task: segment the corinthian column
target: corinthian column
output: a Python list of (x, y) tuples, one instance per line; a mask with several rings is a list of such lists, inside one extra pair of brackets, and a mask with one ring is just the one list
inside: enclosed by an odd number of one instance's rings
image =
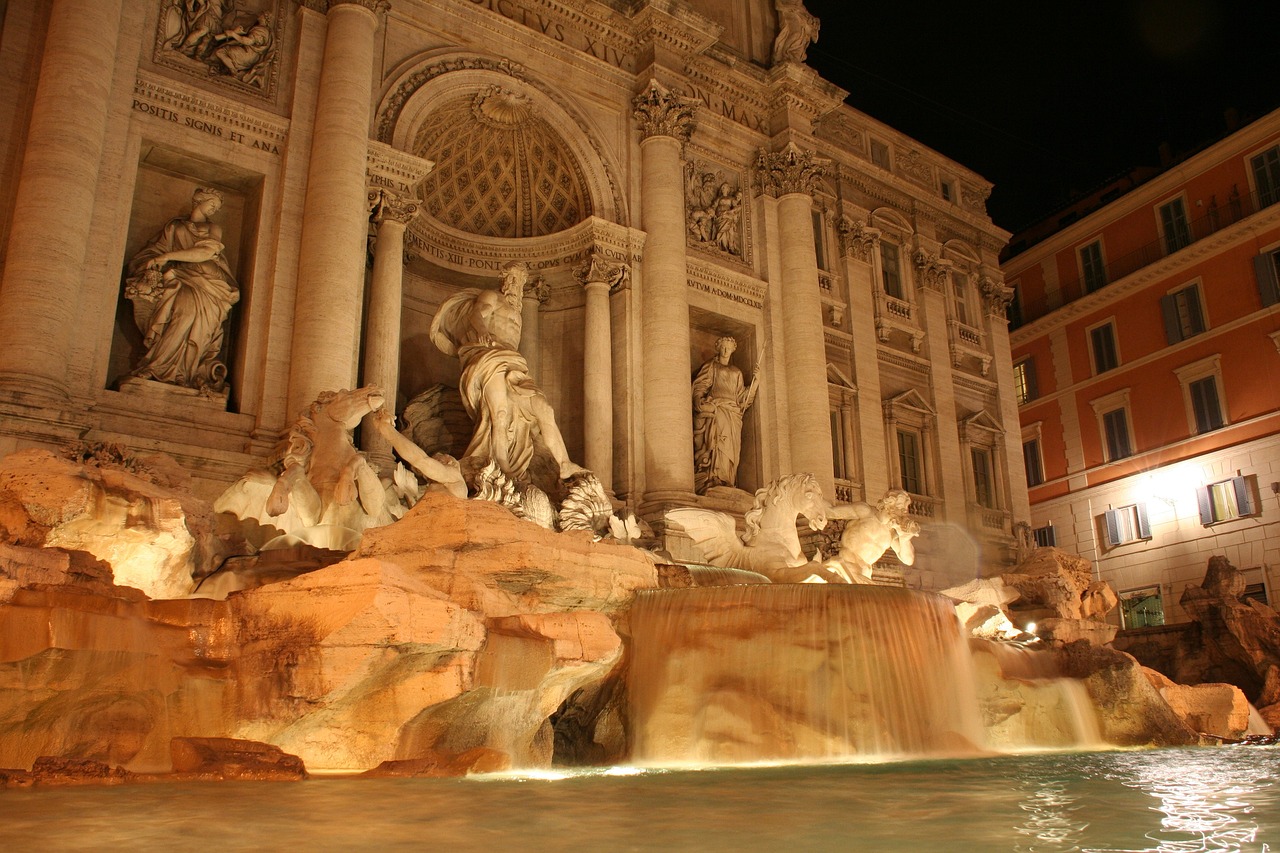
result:
[(793, 472), (811, 472), (816, 476), (828, 500), (835, 499), (829, 405), (826, 377), (826, 358), (819, 279), (812, 224), (812, 186), (825, 172), (825, 164), (791, 143), (781, 152), (760, 154), (758, 166), (763, 187), (778, 198), (778, 222), (782, 281), (780, 294), (785, 355), (784, 372), (788, 386), (788, 417)]
[[(377, 231), (369, 298), (369, 309), (365, 324), (363, 376), (365, 384), (377, 384), (387, 393), (388, 406), (394, 409), (398, 384), (404, 251), (404, 234), (408, 224), (420, 209), (417, 203), (403, 199), (386, 191), (377, 191), (370, 194)], [(362, 431), (362, 448), (380, 469), (389, 471), (393, 463), (392, 447), (375, 429)]]
[(521, 307), (522, 325), (518, 351), (525, 358), (529, 374), (535, 382), (541, 384), (542, 379), (540, 371), (541, 339), (541, 308), (549, 298), (550, 287), (542, 275), (531, 274), (524, 290)]
[(82, 283), (106, 129), (111, 77), (120, 31), (122, 0), (54, 0), (43, 48), (39, 78), (17, 187), (3, 280), (0, 284), (0, 387), (55, 398), (67, 397), (67, 365)]
[(594, 251), (590, 258), (573, 273), (586, 290), (584, 357), (584, 460), (586, 467), (596, 475), (607, 490), (612, 491), (613, 445), (612, 340), (610, 320), (609, 294), (626, 276), (628, 269), (625, 265), (613, 262)]
[(330, 0), (303, 214), (290, 369), (289, 416), (295, 417), (322, 391), (353, 387), (356, 378), (368, 219), (365, 179), (374, 66), (374, 36), (380, 13), (388, 8), (387, 0)]
[(650, 502), (689, 498), (694, 488), (692, 411), (690, 406), (691, 372), (682, 151), (694, 128), (695, 100), (679, 97), (653, 80), (634, 100), (634, 115), (641, 129), (641, 224), (647, 233), (642, 294), (644, 445), (646, 500)]

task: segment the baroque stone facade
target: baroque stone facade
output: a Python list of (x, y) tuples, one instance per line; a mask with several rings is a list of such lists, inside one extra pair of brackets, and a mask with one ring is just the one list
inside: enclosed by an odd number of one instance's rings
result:
[[(570, 0), (344, 2), (277, 0), (196, 5), (163, 0), (42, 0), (6, 4), (0, 38), (0, 235), (4, 235), (0, 312), (0, 453), (79, 438), (170, 452), (211, 498), (249, 468), (278, 460), (280, 439), (320, 392), (380, 384), (398, 412), (426, 391), (443, 401), (460, 386), (460, 364), (430, 345), (430, 328), (441, 306), (465, 288), (493, 288), (509, 261), (528, 264), (519, 353), (555, 413), (569, 456), (595, 470), (613, 498), (651, 523), (677, 557), (685, 543), (662, 525), (665, 510), (683, 506), (741, 513), (747, 494), (788, 473), (812, 472), (828, 498), (854, 502), (904, 488), (922, 529), (910, 585), (950, 586), (937, 567), (969, 577), (977, 560), (1004, 560), (1028, 508), (1019, 443), (998, 254), (1007, 239), (983, 209), (991, 186), (979, 176), (843, 103), (844, 93), (802, 63), (820, 24), (797, 2), (734, 0), (586, 4)], [(196, 363), (217, 366), (209, 381), (178, 370), (147, 371), (152, 348), (129, 300), (130, 266), (178, 213), (189, 210), (197, 187), (220, 193), (220, 207), (193, 217), (217, 223), (218, 262), (237, 297), (199, 292), (178, 306), (199, 320)], [(695, 490), (693, 378), (724, 337), (737, 341), (729, 364), (759, 381), (757, 397), (743, 410), (734, 483), (702, 496)], [(157, 298), (197, 259), (185, 245), (148, 273)], [(378, 466), (392, 458), (390, 447), (368, 428), (361, 447)]]

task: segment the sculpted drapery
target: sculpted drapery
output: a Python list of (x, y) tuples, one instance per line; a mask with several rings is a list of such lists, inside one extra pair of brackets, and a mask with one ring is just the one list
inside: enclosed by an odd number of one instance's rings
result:
[(716, 341), (717, 355), (703, 364), (693, 379), (695, 490), (701, 494), (713, 486), (735, 486), (741, 451), (742, 426), (744, 414), (754, 400), (758, 385), (754, 377), (749, 387), (745, 385), (742, 372), (728, 361), (738, 345), (732, 337), (722, 337)]
[(226, 368), (219, 358), (223, 342), (223, 328), (232, 306), (238, 302), (240, 294), (224, 253), (221, 227), (209, 220), (222, 206), (222, 195), (216, 190), (201, 188), (194, 193), (191, 215), (171, 220), (129, 263), (125, 294), (134, 304), (135, 320), (144, 337), (145, 355), (131, 373), (138, 377), (193, 388), (219, 391), (225, 386)]

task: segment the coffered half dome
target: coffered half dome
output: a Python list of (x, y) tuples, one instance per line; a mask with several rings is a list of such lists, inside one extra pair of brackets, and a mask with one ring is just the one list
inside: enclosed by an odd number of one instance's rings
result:
[(424, 121), (411, 144), (412, 153), (436, 163), (422, 187), (426, 213), (444, 225), (478, 236), (512, 238), (545, 236), (569, 229), (594, 213), (586, 177), (570, 148), (530, 97), (498, 85), (492, 85), (443, 102)]

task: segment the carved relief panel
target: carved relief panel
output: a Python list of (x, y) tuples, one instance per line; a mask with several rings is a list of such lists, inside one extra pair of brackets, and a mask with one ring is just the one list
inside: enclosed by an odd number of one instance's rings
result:
[(740, 262), (749, 263), (746, 213), (741, 176), (703, 161), (690, 159), (685, 165), (685, 183), (687, 239), (690, 246), (730, 256)]
[(152, 59), (157, 63), (267, 99), (274, 99), (278, 74), (278, 55), (284, 28), (283, 0), (161, 0)]

